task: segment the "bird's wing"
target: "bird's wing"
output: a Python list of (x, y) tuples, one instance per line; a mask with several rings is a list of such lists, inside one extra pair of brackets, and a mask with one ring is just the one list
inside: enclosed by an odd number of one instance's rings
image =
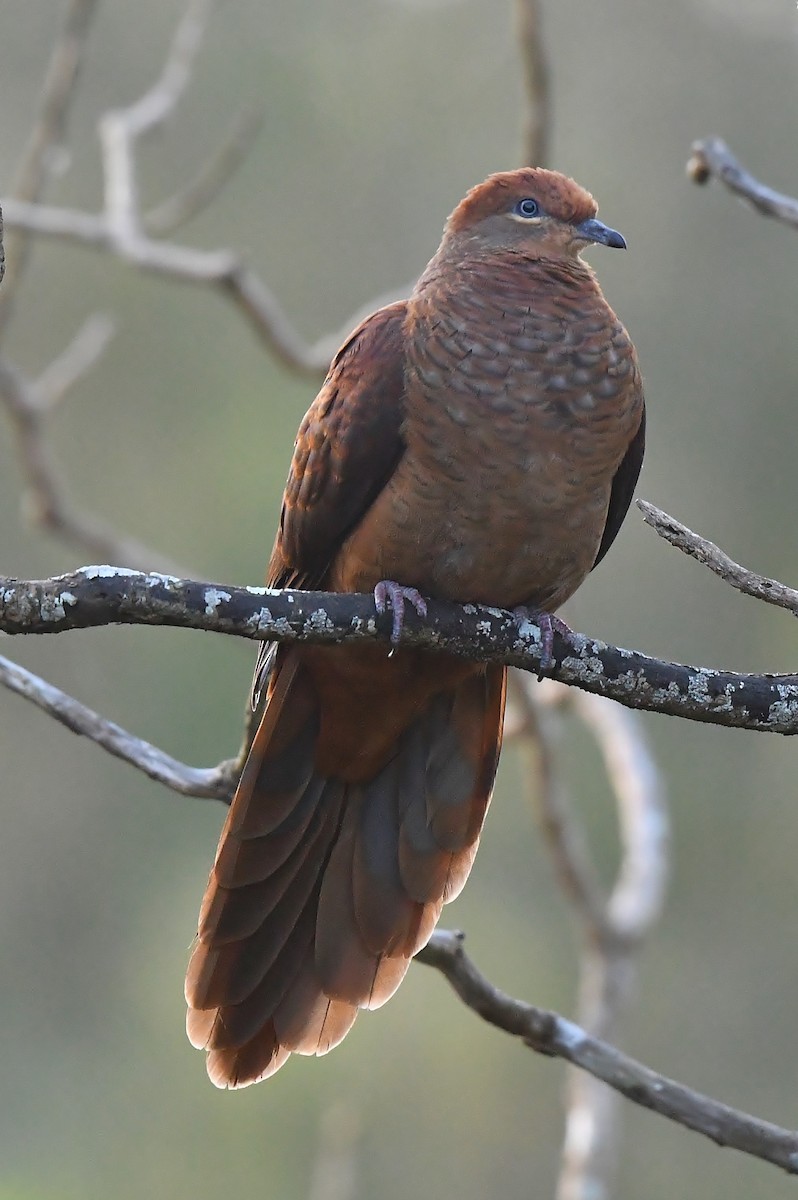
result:
[(643, 460), (645, 444), (645, 407), (643, 407), (639, 427), (613, 479), (609, 504), (605, 526), (598, 552), (593, 565), (595, 567), (605, 555), (616, 538), (630, 505)]
[[(402, 424), (404, 416), (404, 358), (402, 328), (407, 306), (403, 300), (376, 311), (357, 328), (337, 353), (322, 387), (300, 425), (285, 489), (279, 527), (267, 573), (268, 587), (322, 588), (327, 572), (343, 540), (360, 521), (391, 476), (404, 451)], [(276, 644), (262, 643), (258, 656), (250, 698), (256, 708), (275, 661)]]
[(404, 415), (404, 360), (402, 326), (407, 309), (404, 300), (385, 307), (366, 319), (339, 350), (321, 389), (300, 426), (285, 490), (279, 528), (268, 572), (268, 586), (310, 589), (321, 586), (340, 544), (363, 517), (392, 474), (404, 450), (402, 427)]

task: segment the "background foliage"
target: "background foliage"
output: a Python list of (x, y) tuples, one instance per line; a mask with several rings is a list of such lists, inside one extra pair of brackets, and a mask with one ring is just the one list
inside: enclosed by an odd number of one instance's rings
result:
[[(562, 1066), (528, 1055), (458, 1005), (439, 976), (417, 966), (387, 1009), (362, 1017), (346, 1045), (324, 1060), (294, 1062), (272, 1082), (235, 1096), (215, 1092), (183, 1034), (182, 975), (223, 810), (217, 805), (173, 797), (7, 696), (0, 697), (3, 832), (0, 850), (0, 1114), (1, 1200), (154, 1195), (307, 1197), (321, 1124), (331, 1113), (357, 1131), (357, 1197), (548, 1195), (557, 1172)], [(796, 373), (794, 250), (790, 232), (686, 181), (683, 166), (693, 137), (720, 131), (757, 175), (794, 194), (795, 5), (761, 0), (678, 0), (668, 5), (562, 0), (544, 11), (554, 99), (551, 163), (588, 185), (631, 246), (627, 255), (591, 254), (607, 294), (628, 325), (641, 355), (650, 407), (650, 450), (639, 490), (754, 568), (794, 583), (798, 576), (793, 514), (798, 500), (793, 438)], [(228, 0), (220, 6), (189, 97), (169, 130), (146, 148), (142, 181), (153, 202), (177, 186), (218, 139), (241, 101), (263, 100), (266, 121), (253, 153), (224, 198), (180, 235), (195, 245), (238, 247), (269, 281), (307, 338), (337, 327), (374, 294), (413, 279), (436, 247), (444, 217), (471, 183), (519, 161), (521, 87), (510, 11), (486, 0), (402, 4), (396, 0)], [(120, 327), (108, 355), (57, 418), (57, 449), (79, 500), (205, 578), (256, 583), (268, 555), (295, 428), (315, 389), (279, 370), (219, 297), (141, 278), (100, 255), (42, 242), (15, 321), (8, 351), (32, 374), (63, 347), (88, 312), (112, 310)], [(624, 1045), (662, 1071), (767, 1118), (795, 1124), (797, 938), (794, 917), (798, 839), (793, 746), (781, 740), (652, 717), (645, 721), (669, 784), (674, 811), (675, 861), (672, 900), (644, 961), (641, 1000)], [(211, 763), (235, 751), (253, 651), (225, 640), (167, 630), (109, 629), (5, 647), (6, 651), (101, 711), (188, 761)], [(792, 668), (796, 641), (788, 617), (745, 600), (663, 545), (634, 513), (612, 554), (568, 609), (574, 627), (665, 657), (752, 670)], [(567, 1013), (575, 979), (572, 928), (520, 788), (519, 763), (507, 753), (475, 872), (445, 922), (466, 929), (475, 960), (503, 988)], [(95, 209), (100, 178), (93, 122), (102, 109), (132, 100), (153, 80), (181, 6), (176, 0), (107, 1), (100, 11), (72, 128), (72, 161), (49, 198)], [(619, 1196), (656, 1199), (700, 1190), (703, 1199), (793, 1195), (787, 1178), (629, 1108)], [(61, 8), (46, 0), (4, 0), (1, 50), (0, 175), (7, 177), (27, 131)], [(69, 548), (31, 533), (18, 520), (20, 482), (8, 440), (0, 440), (0, 561), (5, 574), (48, 575), (77, 564)], [(561, 746), (566, 769), (608, 864), (615, 844), (591, 751), (576, 734)]]

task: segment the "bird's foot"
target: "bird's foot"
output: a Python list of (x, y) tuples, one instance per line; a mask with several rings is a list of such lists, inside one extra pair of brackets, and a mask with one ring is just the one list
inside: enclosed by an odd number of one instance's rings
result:
[(391, 639), (392, 646), (397, 646), (400, 640), (404, 622), (405, 602), (410, 603), (414, 608), (420, 617), (427, 617), (427, 603), (416, 588), (401, 585), (391, 580), (381, 580), (374, 588), (374, 599), (377, 613), (381, 615), (385, 613), (389, 604), (392, 610), (393, 616)]
[(566, 639), (571, 637), (574, 631), (560, 618), (550, 613), (522, 606), (513, 609), (513, 613), (518, 621), (532, 620), (538, 625), (541, 636), (541, 654), (538, 672), (539, 680), (553, 669), (555, 662), (553, 654), (553, 641), (555, 632)]

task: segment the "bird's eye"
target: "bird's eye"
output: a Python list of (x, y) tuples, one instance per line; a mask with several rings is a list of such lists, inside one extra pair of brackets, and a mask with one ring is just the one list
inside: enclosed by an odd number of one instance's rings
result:
[(532, 198), (525, 198), (518, 201), (513, 211), (518, 215), (525, 218), (533, 218), (538, 216), (540, 212), (540, 207), (537, 201)]

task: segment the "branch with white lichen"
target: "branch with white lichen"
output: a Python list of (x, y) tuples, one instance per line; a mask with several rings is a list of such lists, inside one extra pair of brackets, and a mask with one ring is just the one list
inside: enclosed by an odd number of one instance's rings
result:
[[(0, 579), (0, 628), (7, 633), (46, 633), (118, 623), (166, 624), (284, 642), (303, 640), (328, 643), (389, 637), (391, 619), (377, 619), (371, 597), (225, 586), (96, 566), (45, 582)], [(798, 1173), (798, 1135), (733, 1109), (653, 1071), (563, 1017), (507, 996), (482, 976), (464, 953), (461, 935), (439, 929), (418, 958), (443, 972), (465, 1003), (485, 1019), (544, 1055), (561, 1057), (629, 1099), (718, 1142)], [(48, 711), (59, 720), (178, 792), (227, 800), (240, 763), (231, 762), (202, 771), (181, 764), (100, 717), (31, 674), (0, 660), (0, 681)], [(536, 671), (540, 656), (540, 635), (536, 625), (495, 609), (432, 603), (425, 623), (409, 612), (404, 637), (407, 643), (488, 660), (509, 661)], [(573, 680), (581, 687), (599, 685), (602, 661), (632, 662), (638, 672), (648, 663), (660, 670), (681, 669), (578, 637), (573, 648), (555, 644), (556, 672), (562, 677), (576, 674), (578, 661), (588, 665), (586, 678)], [(637, 937), (649, 918), (627, 911), (621, 900), (634, 881), (622, 878), (608, 903), (620, 908), (621, 925), (630, 915)], [(660, 889), (655, 888), (647, 907), (656, 908)], [(798, 698), (798, 678), (792, 677), (791, 685)]]
[[(256, 640), (332, 644), (388, 638), (391, 617), (376, 619), (373, 596), (234, 587), (110, 567), (87, 567), (70, 574), (38, 581), (0, 578), (0, 631), (11, 634), (54, 633), (113, 624), (153, 624), (207, 630)], [(567, 639), (555, 636), (553, 677), (592, 693), (607, 696), (627, 706), (725, 726), (785, 734), (798, 733), (798, 675), (743, 674), (663, 661), (574, 633)], [(540, 631), (536, 622), (493, 608), (431, 601), (426, 620), (408, 611), (403, 632), (403, 644), (486, 662), (500, 662), (538, 673), (540, 664)]]

